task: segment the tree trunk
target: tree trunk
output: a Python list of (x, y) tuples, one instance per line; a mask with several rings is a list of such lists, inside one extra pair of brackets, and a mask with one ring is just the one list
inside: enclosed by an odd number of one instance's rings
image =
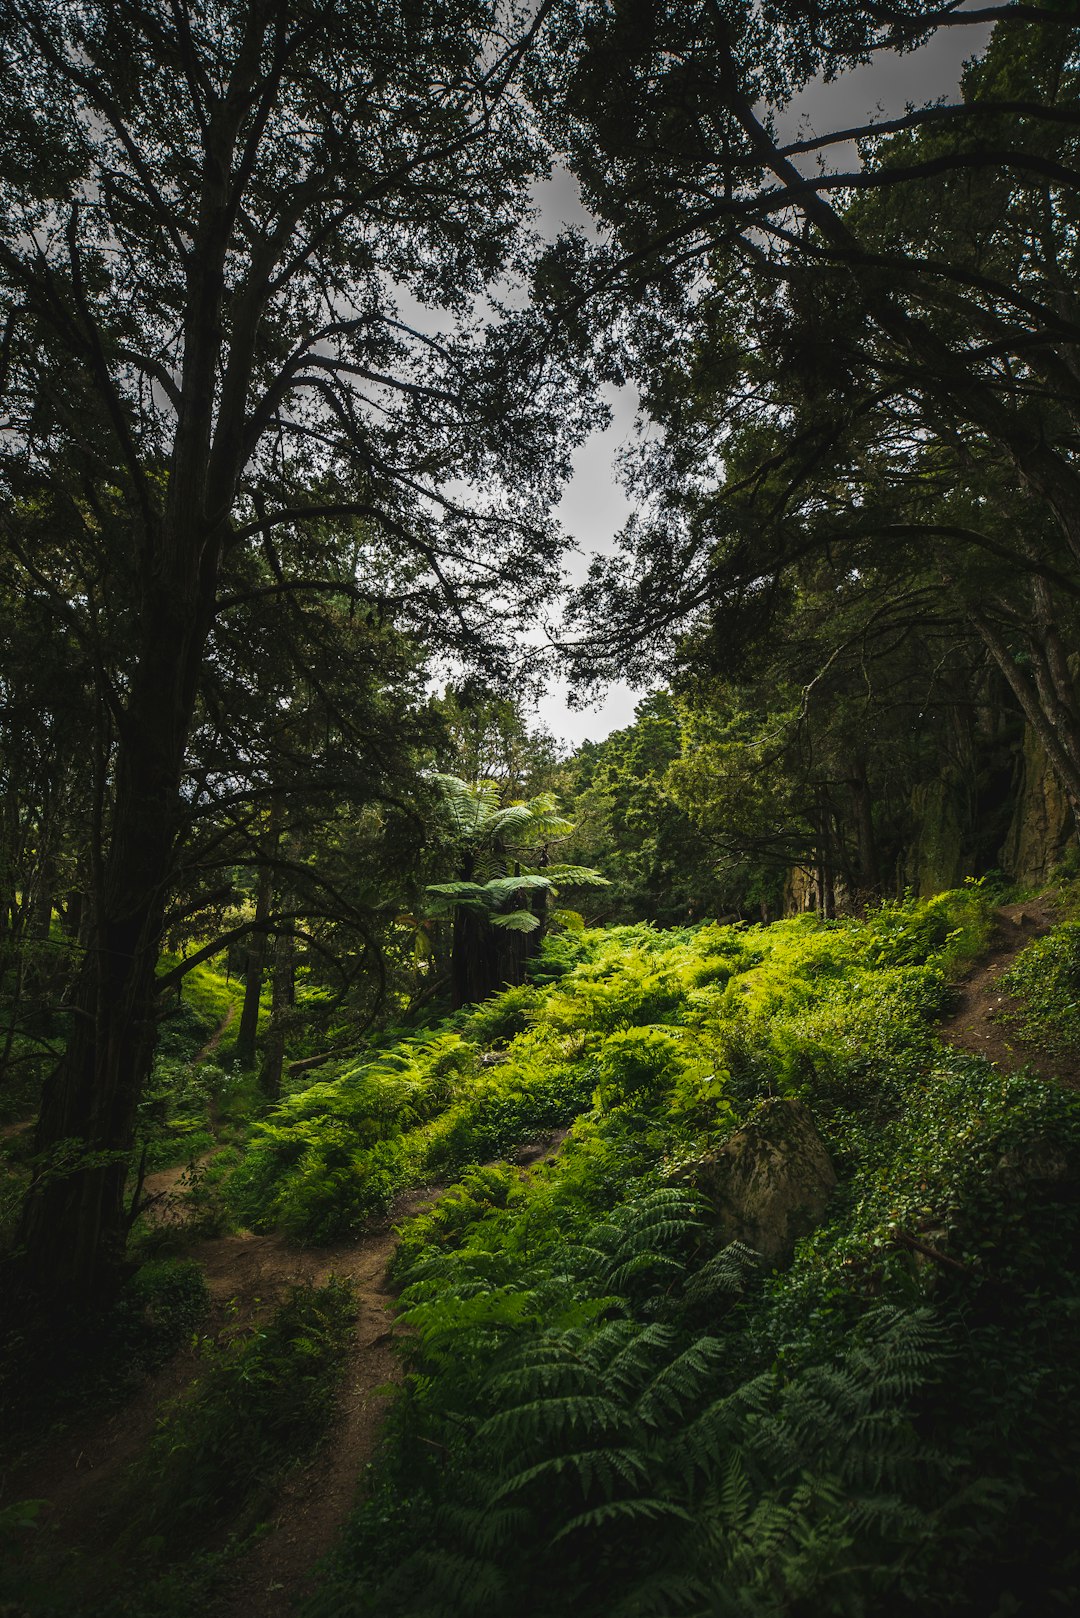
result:
[[(264, 929), (270, 914), (273, 892), (273, 868), (268, 864), (260, 866), (256, 901), (255, 920), (258, 925), (249, 942), (245, 972), (245, 989), (238, 1036), (235, 1048), (236, 1059), (242, 1069), (252, 1069), (255, 1065), (257, 1032), (267, 946), (267, 935)], [(275, 814), (271, 810), (271, 848), (276, 848)]]
[(291, 931), (282, 931), (276, 937), (274, 947), (271, 1020), (265, 1042), (263, 1063), (259, 1077), (260, 1089), (267, 1100), (275, 1101), (279, 1098), (284, 1064), (285, 1037), (288, 1021), (288, 1013), (295, 1001), (294, 958), (294, 940)]
[(866, 897), (878, 893), (880, 883), (875, 831), (873, 820), (873, 799), (864, 765), (859, 764), (850, 780), (858, 847), (859, 885)]
[(497, 930), (491, 927), (484, 916), (463, 905), (458, 905), (454, 911), (452, 957), (452, 999), (454, 1010), (485, 999), (500, 986), (501, 979)]
[(1054, 657), (1046, 655), (1043, 647), (1030, 647), (1032, 664), (1036, 672), (1034, 678), (1018, 664), (1000, 631), (986, 616), (967, 605), (967, 615), (986, 645), (1013, 692), (1025, 716), (1042, 743), (1052, 769), (1066, 797), (1080, 839), (1080, 740), (1075, 717), (1076, 708), (1071, 679), (1065, 674), (1069, 690), (1055, 691), (1055, 673), (1060, 680), (1063, 673)]
[[(24, 1205), (17, 1245), (23, 1256), (26, 1287), (55, 1308), (83, 1306), (106, 1296), (120, 1273), (127, 1230), (124, 1193), (141, 1094), (152, 1059), (156, 1027), (155, 975), (181, 822), (180, 781), (210, 612), (199, 605), (193, 580), (159, 578), (144, 600), (143, 633), (116, 761), (116, 784), (109, 845), (102, 858), (87, 949), (71, 1001), (72, 1031), (65, 1054), (45, 1085), (36, 1138), (37, 1168)], [(203, 556), (202, 601), (212, 600), (214, 570)]]

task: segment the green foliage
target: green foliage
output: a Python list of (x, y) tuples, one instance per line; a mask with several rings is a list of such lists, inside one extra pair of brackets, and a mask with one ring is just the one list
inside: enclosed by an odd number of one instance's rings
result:
[[(825, 1087), (824, 1111), (878, 1087), (881, 1050), (905, 1037), (917, 1044), (946, 996), (943, 961), (951, 966), (961, 937), (977, 935), (988, 904), (975, 887), (931, 902), (881, 908), (864, 922), (841, 928), (807, 916), (763, 930), (716, 926), (660, 932), (648, 926), (579, 931), (547, 942), (540, 973), (559, 972), (546, 993), (533, 986), (509, 990), (474, 1008), (459, 1026), (413, 1037), (372, 1060), (295, 1093), (255, 1127), (251, 1147), (225, 1188), (232, 1213), (256, 1230), (279, 1225), (298, 1239), (319, 1242), (355, 1229), (367, 1218), (384, 1213), (401, 1189), (494, 1157), (587, 1111), (594, 1098), (606, 1109), (655, 1111), (665, 1094), (672, 1108), (666, 1135), (652, 1122), (627, 1149), (655, 1165), (666, 1152), (705, 1147), (731, 1131), (738, 1097)], [(502, 1046), (498, 1063), (482, 1066), (484, 1047)]]
[(251, 1148), (226, 1187), (227, 1201), (236, 1215), (257, 1230), (279, 1224), (290, 1234), (305, 1241), (323, 1241), (356, 1229), (368, 1218), (385, 1212), (396, 1194), (405, 1187), (502, 1153), (542, 1132), (568, 1122), (587, 1106), (595, 1080), (581, 1065), (550, 1059), (538, 1038), (525, 1034), (512, 1041), (506, 1061), (488, 1071), (479, 1069), (480, 1046), (456, 1033), (414, 1039), (359, 1069), (300, 1092), (255, 1127)]
[(1019, 1009), (1008, 1014), (1008, 1020), (1015, 1025), (1022, 1038), (1056, 1057), (1075, 1057), (1080, 1051), (1080, 921), (1066, 921), (1045, 937), (1030, 942), (1001, 979), (1001, 986), (1020, 1001)]
[(471, 1009), (465, 1026), (468, 1037), (485, 1046), (504, 1046), (517, 1035), (524, 1032), (528, 1024), (530, 1015), (541, 1003), (537, 990), (528, 984), (511, 988)]
[(130, 1344), (129, 1352), (148, 1369), (156, 1368), (189, 1339), (200, 1324), (209, 1307), (209, 1293), (200, 1266), (192, 1259), (161, 1259), (144, 1263), (130, 1280), (121, 1301), (119, 1331)]
[(125, 1540), (132, 1545), (160, 1535), (162, 1551), (172, 1556), (196, 1546), (208, 1527), (228, 1524), (234, 1532), (248, 1527), (286, 1465), (310, 1450), (330, 1421), (356, 1309), (350, 1287), (333, 1279), (322, 1288), (296, 1287), (269, 1321), (231, 1338), (204, 1345), (207, 1367), (165, 1415), (150, 1446), (133, 1472), (123, 1514)]
[(883, 903), (869, 915), (874, 939), (873, 954), (879, 964), (899, 966), (925, 961), (930, 954), (934, 954), (941, 969), (950, 977), (959, 975), (988, 948), (993, 930), (993, 917), (981, 881), (969, 881), (964, 888), (950, 891), (927, 901), (918, 901), (910, 896), (902, 902)]
[(599, 1062), (601, 1076), (599, 1094), (604, 1106), (643, 1102), (654, 1105), (669, 1092), (685, 1070), (682, 1041), (664, 1028), (644, 1027), (617, 1031), (606, 1040)]
[[(438, 1614), (735, 1615), (753, 1618), (880, 1611), (908, 1615), (1069, 1609), (1080, 1591), (1074, 1499), (1064, 1481), (1080, 1460), (1080, 1426), (1069, 1413), (1080, 1389), (1073, 1344), (1080, 1273), (1080, 1106), (1070, 1094), (943, 1049), (932, 1036), (958, 962), (986, 939), (989, 904), (977, 889), (884, 907), (860, 923), (822, 923), (809, 916), (763, 930), (711, 928), (663, 936), (643, 927), (575, 938), (575, 961), (528, 1007), (529, 1027), (506, 1048), (590, 1072), (605, 1105), (578, 1120), (555, 1160), (528, 1176), (503, 1167), (471, 1171), (440, 1203), (405, 1227), (396, 1262), (410, 1371), (369, 1496), (309, 1616), (345, 1611), (415, 1618)], [(823, 1131), (841, 1178), (826, 1218), (786, 1270), (766, 1277), (749, 1248), (719, 1238), (710, 1206), (695, 1190), (695, 1165), (764, 1094), (803, 1096)]]

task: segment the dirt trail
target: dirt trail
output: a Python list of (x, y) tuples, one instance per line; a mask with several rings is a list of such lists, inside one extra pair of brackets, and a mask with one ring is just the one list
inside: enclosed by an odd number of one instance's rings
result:
[[(393, 1299), (385, 1274), (397, 1240), (395, 1226), (436, 1201), (443, 1186), (433, 1186), (402, 1194), (385, 1221), (351, 1242), (315, 1249), (295, 1248), (279, 1235), (234, 1234), (192, 1239), (182, 1250), (202, 1267), (211, 1299), (210, 1332), (268, 1315), (295, 1284), (324, 1284), (332, 1275), (352, 1283), (358, 1308), (355, 1334), (334, 1423), (315, 1456), (285, 1479), (262, 1536), (233, 1566), (212, 1613), (214, 1618), (283, 1618), (310, 1587), (315, 1566), (329, 1551), (354, 1502), (364, 1466), (374, 1452), (380, 1424), (389, 1401), (388, 1388), (403, 1374), (391, 1338)], [(121, 1408), (77, 1419), (40, 1453), (2, 1483), (0, 1502), (28, 1497), (48, 1501), (40, 1522), (65, 1545), (91, 1545), (108, 1531), (110, 1509), (130, 1465), (144, 1452), (163, 1405), (182, 1391), (199, 1372), (198, 1353), (184, 1349)], [(167, 1191), (168, 1223), (184, 1221), (182, 1168), (147, 1178), (147, 1188)], [(562, 1129), (548, 1139), (522, 1148), (513, 1159), (525, 1174), (555, 1153), (568, 1131)]]
[[(247, 1270), (243, 1290), (249, 1297), (267, 1284), (284, 1288), (291, 1280), (324, 1280), (332, 1274), (352, 1281), (358, 1302), (357, 1327), (335, 1426), (313, 1460), (286, 1480), (262, 1539), (236, 1564), (213, 1618), (284, 1618), (313, 1586), (316, 1565), (330, 1550), (356, 1498), (364, 1467), (375, 1451), (381, 1421), (389, 1402), (388, 1385), (401, 1380), (401, 1362), (393, 1351), (391, 1331), (393, 1298), (386, 1281), (386, 1268), (396, 1244), (396, 1232), (389, 1227), (358, 1246), (297, 1252), (275, 1238), (232, 1237), (208, 1245), (206, 1256), (195, 1249), (213, 1293), (218, 1270), (231, 1278)], [(521, 1147), (512, 1160), (526, 1175), (553, 1156), (569, 1132), (565, 1127), (544, 1140)], [(409, 1193), (396, 1203), (390, 1216), (397, 1224), (438, 1200), (442, 1186)]]
[[(288, 1476), (269, 1519), (265, 1535), (236, 1563), (214, 1612), (216, 1618), (283, 1618), (307, 1589), (314, 1565), (329, 1551), (353, 1503), (362, 1467), (373, 1453), (381, 1420), (388, 1404), (387, 1386), (400, 1380), (402, 1367), (392, 1348), (392, 1297), (385, 1274), (397, 1239), (389, 1225), (355, 1245), (298, 1252), (276, 1237), (226, 1237), (192, 1250), (202, 1265), (213, 1296), (234, 1296), (243, 1304), (280, 1296), (297, 1281), (321, 1285), (332, 1275), (352, 1283), (358, 1310), (353, 1345), (333, 1427), (312, 1460)], [(437, 1188), (410, 1193), (397, 1202), (391, 1215), (398, 1223), (437, 1201)]]
[(961, 983), (955, 1011), (939, 1026), (939, 1038), (962, 1050), (985, 1057), (1007, 1072), (1028, 1066), (1045, 1078), (1073, 1086), (1080, 1086), (1080, 1070), (1075, 1062), (1054, 1058), (1023, 1040), (1011, 1025), (1000, 1020), (1002, 1014), (1016, 1009), (1018, 1002), (1001, 988), (1000, 979), (1026, 944), (1050, 931), (1060, 918), (1056, 896), (1050, 891), (1029, 902), (1006, 905), (995, 910), (995, 932), (987, 958)]
[(235, 1017), (236, 1007), (235, 1001), (230, 1001), (223, 1016), (215, 1029), (193, 1059), (190, 1065), (195, 1067), (203, 1063), (216, 1052)]

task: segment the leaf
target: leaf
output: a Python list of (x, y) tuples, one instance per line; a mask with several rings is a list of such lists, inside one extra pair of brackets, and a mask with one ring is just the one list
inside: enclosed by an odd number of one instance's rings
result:
[(494, 914), (489, 918), (492, 926), (524, 933), (531, 933), (541, 926), (540, 918), (526, 910), (517, 910), (503, 914)]
[(544, 868), (544, 875), (553, 882), (564, 885), (611, 886), (611, 881), (593, 868), (571, 865), (550, 865)]
[(496, 878), (484, 884), (484, 891), (497, 899), (504, 898), (519, 890), (537, 891), (550, 889), (551, 883), (547, 876), (526, 874)]

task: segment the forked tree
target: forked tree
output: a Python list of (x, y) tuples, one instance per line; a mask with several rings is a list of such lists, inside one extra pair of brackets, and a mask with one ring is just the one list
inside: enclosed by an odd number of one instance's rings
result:
[[(556, 540), (539, 518), (564, 469), (573, 415), (551, 355), (532, 349), (512, 316), (482, 325), (477, 311), (528, 248), (529, 184), (547, 162), (517, 87), (523, 71), (543, 76), (547, 9), (472, 0), (2, 0), (0, 274), (3, 374), (2, 507), (6, 542), (16, 570), (89, 650), (102, 726), (92, 910), (65, 1055), (45, 1088), (36, 1169), (19, 1236), (27, 1273), (43, 1294), (87, 1300), (116, 1272), (125, 1234), (124, 1188), (139, 1096), (152, 1052), (158, 955), (166, 908), (185, 833), (185, 758), (205, 662), (229, 583), (259, 551), (277, 593), (351, 589), (369, 603), (386, 599), (438, 644), (467, 648), (494, 619), (475, 610), (512, 580), (502, 618), (548, 591)], [(280, 566), (279, 538), (296, 548), (325, 519), (362, 519), (363, 544), (347, 565), (320, 540), (304, 568)], [(64, 547), (37, 541), (61, 530), (75, 535)]]

